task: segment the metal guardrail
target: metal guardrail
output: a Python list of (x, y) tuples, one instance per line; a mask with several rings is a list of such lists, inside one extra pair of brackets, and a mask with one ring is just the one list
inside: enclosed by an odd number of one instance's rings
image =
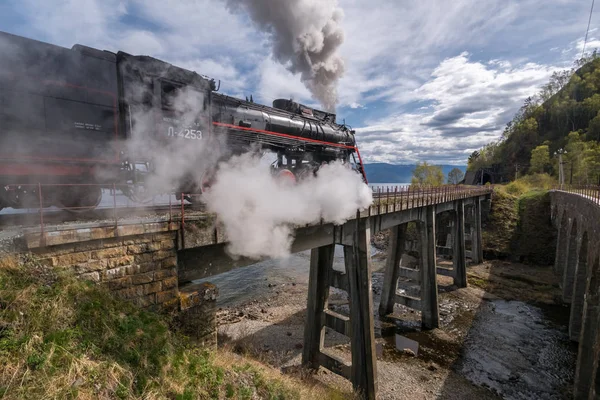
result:
[(581, 195), (590, 198), (596, 202), (600, 203), (600, 185), (570, 185), (565, 184), (561, 185), (557, 185), (552, 189), (555, 190)]
[[(154, 212), (168, 215), (168, 223), (177, 222), (183, 225), (185, 220), (185, 211), (192, 206), (185, 198), (200, 196), (199, 194), (188, 194), (180, 193), (180, 200), (175, 199), (175, 193), (167, 193), (151, 196), (144, 202), (135, 202), (131, 200), (124, 194), (124, 190), (128, 185), (87, 184), (83, 183), (75, 184), (12, 184), (4, 186), (5, 191), (18, 190), (20, 196), (27, 196), (26, 207), (14, 210), (14, 212), (0, 214), (0, 219), (6, 219), (10, 225), (21, 225), (28, 228), (39, 228), (43, 239), (47, 225), (46, 218), (55, 222), (71, 222), (80, 220), (99, 219), (106, 223), (112, 221), (116, 229), (120, 224), (125, 226), (126, 222), (122, 219), (132, 216), (139, 216)], [(102, 190), (102, 195), (100, 203), (96, 205), (90, 204), (67, 206), (55, 204), (51, 199), (58, 191), (66, 191), (73, 189), (83, 191), (87, 188), (93, 191)], [(39, 216), (37, 223), (33, 223), (32, 216)], [(8, 204), (7, 208), (12, 208)]]
[(369, 209), (369, 215), (386, 213), (400, 211), (407, 209), (420, 207), (444, 203), (450, 201), (488, 194), (493, 191), (493, 186), (444, 185), (440, 186), (414, 185), (399, 186), (371, 187), (374, 199), (374, 203)]
[[(132, 224), (131, 218), (128, 222), (125, 218), (133, 216), (140, 216), (142, 212), (155, 212), (168, 215), (168, 223), (176, 222), (183, 230), (186, 222), (186, 212), (191, 213), (190, 207), (197, 211), (185, 198), (201, 198), (200, 194), (178, 193), (179, 199), (174, 199), (176, 193), (168, 193), (158, 196), (158, 203), (155, 196), (152, 201), (144, 204), (132, 202), (123, 195), (123, 190), (127, 185), (114, 184), (110, 186), (97, 184), (12, 184), (4, 187), (6, 191), (17, 190), (28, 195), (29, 203), (28, 208), (19, 215), (13, 214), (0, 216), (7, 217), (12, 224), (21, 216), (30, 220), (21, 226), (34, 229), (39, 226), (42, 241), (43, 243), (47, 226), (46, 217), (54, 223), (68, 222), (90, 220), (89, 216), (114, 224), (115, 229), (120, 225)], [(371, 187), (374, 201), (367, 211), (369, 216), (431, 205), (487, 194), (493, 191), (492, 187), (449, 185), (435, 187), (407, 185), (403, 186)], [(90, 206), (48, 207), (47, 203), (50, 195), (60, 190), (68, 190), (72, 188), (84, 189), (86, 188), (103, 189), (101, 203), (94, 207)], [(31, 220), (35, 215), (39, 215), (38, 221)]]

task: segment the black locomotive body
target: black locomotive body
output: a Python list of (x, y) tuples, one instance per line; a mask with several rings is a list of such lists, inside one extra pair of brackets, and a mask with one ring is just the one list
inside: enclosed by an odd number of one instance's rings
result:
[[(276, 170), (285, 170), (296, 176), (333, 160), (349, 161), (358, 154), (353, 131), (335, 122), (335, 115), (312, 109), (287, 100), (276, 100), (273, 108), (219, 94), (214, 81), (196, 73), (147, 56), (135, 56), (122, 52), (114, 53), (77, 45), (70, 49), (0, 32), (0, 207), (24, 207), (39, 203), (41, 184), (44, 206), (92, 208), (98, 204), (102, 196), (101, 188), (122, 187), (137, 184), (152, 172), (158, 154), (181, 150), (202, 157), (201, 150), (211, 146), (225, 147), (228, 153), (239, 153), (256, 147), (277, 153)], [(197, 180), (189, 177), (172, 181), (172, 188), (179, 192), (196, 190), (190, 182)], [(360, 160), (355, 160), (356, 167), (364, 175)], [(125, 194), (132, 194), (126, 189), (122, 189)]]
[(335, 114), (327, 113), (304, 106), (290, 100), (280, 99), (273, 101), (273, 108), (215, 93), (213, 97), (213, 123), (216, 134), (226, 135), (229, 148), (239, 151), (246, 151), (249, 146), (257, 147), (277, 154), (277, 160), (274, 165), (275, 170), (290, 172), (296, 177), (316, 171), (321, 164), (337, 160), (350, 162), (362, 171), (360, 161), (352, 159), (357, 151), (354, 132), (344, 125), (340, 125), (335, 122)]

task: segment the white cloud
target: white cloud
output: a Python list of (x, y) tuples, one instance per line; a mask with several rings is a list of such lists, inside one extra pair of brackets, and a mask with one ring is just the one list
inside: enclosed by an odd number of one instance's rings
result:
[(28, 27), (31, 33), (36, 32), (45, 36), (53, 43), (69, 47), (78, 42), (82, 44), (106, 44), (111, 40), (107, 40), (108, 36), (107, 27), (110, 23), (125, 15), (127, 11), (124, 0), (107, 0), (101, 2), (97, 0), (58, 0), (50, 2), (42, 2), (34, 0), (23, 0), (18, 2), (13, 0), (13, 7), (21, 12), (29, 21)]
[(241, 72), (236, 66), (236, 63), (229, 57), (224, 57), (217, 59), (208, 58), (204, 59), (196, 59), (181, 61), (173, 61), (174, 64), (187, 69), (195, 71), (198, 73), (221, 81), (220, 91), (224, 92), (231, 95), (235, 95), (242, 94), (251, 90), (251, 78), (250, 74)]
[(373, 122), (357, 130), (359, 143), (365, 158), (371, 161), (381, 161), (400, 160), (404, 162), (415, 162), (420, 160), (441, 161), (453, 164), (464, 164), (470, 152), (499, 137), (505, 125), (527, 97), (535, 94), (557, 68), (530, 63), (518, 66), (501, 60), (486, 64), (470, 60), (467, 52), (463, 54), (443, 60), (431, 75), (431, 79), (412, 92), (410, 96), (413, 100), (431, 102), (428, 113), (418, 113), (414, 111), (405, 111)]
[(119, 41), (118, 48), (123, 51), (136, 54), (141, 54), (154, 56), (158, 56), (164, 52), (164, 48), (159, 38), (152, 32), (139, 30), (133, 30), (135, 31), (126, 32), (123, 37)]
[[(345, 118), (352, 126), (363, 126), (358, 137), (368, 161), (381, 160), (399, 163), (425, 158), (431, 161), (446, 160), (463, 164), (469, 152), (496, 137), (526, 96), (535, 92), (553, 70), (569, 63), (580, 55), (590, 6), (578, 0), (459, 0), (442, 2), (435, 0), (378, 0), (376, 7), (371, 0), (338, 0), (346, 16), (342, 21), (346, 39), (341, 48), (346, 70), (338, 91)], [(57, 0), (50, 2), (31, 0), (7, 0), (14, 17), (0, 16), (0, 22), (9, 21), (8, 31), (69, 47), (77, 43), (114, 51), (122, 50), (135, 54), (147, 54), (221, 80), (223, 92), (234, 95), (254, 95), (254, 99), (269, 105), (275, 97), (293, 98), (310, 105), (315, 103), (298, 77), (273, 60), (267, 34), (257, 31), (247, 16), (230, 13), (223, 0)], [(586, 48), (590, 51), (600, 46), (597, 36), (598, 20), (594, 12), (591, 31)]]
[(303, 102), (304, 104), (311, 105), (310, 98), (310, 93), (300, 80), (299, 75), (295, 75), (288, 71), (285, 67), (269, 58), (265, 58), (259, 65), (259, 79), (257, 89), (261, 100), (268, 104), (277, 98), (291, 98), (297, 101)]
[(576, 45), (576, 49), (580, 52), (584, 50), (584, 42), (585, 44), (585, 48), (586, 52), (592, 52), (592, 51), (600, 48), (600, 39), (593, 38), (589, 38), (587, 42), (583, 40), (579, 40)]

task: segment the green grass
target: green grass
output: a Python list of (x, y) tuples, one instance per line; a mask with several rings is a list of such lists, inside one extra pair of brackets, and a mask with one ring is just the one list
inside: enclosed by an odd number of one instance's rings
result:
[(221, 351), (211, 352), (200, 349), (192, 342), (172, 329), (168, 317), (140, 310), (130, 304), (113, 298), (110, 293), (95, 285), (79, 281), (29, 260), (24, 263), (14, 259), (0, 259), (0, 383), (0, 398), (7, 399), (47, 398), (52, 399), (114, 399), (164, 399), (253, 398), (280, 399), (327, 398), (342, 398), (338, 393), (314, 386), (310, 386), (250, 360)]
[(518, 212), (519, 216), (518, 223), (515, 234), (515, 254), (524, 262), (541, 265), (553, 265), (556, 248), (556, 230), (552, 225), (550, 216), (551, 210), (551, 206), (550, 195), (546, 190), (534, 189), (521, 196), (518, 201)]
[(516, 261), (541, 265), (550, 265), (554, 261), (556, 233), (550, 222), (550, 198), (547, 190), (555, 183), (553, 178), (546, 174), (534, 174), (525, 176), (504, 186), (500, 185), (496, 186), (492, 198), (492, 207), (483, 234), (484, 249), (487, 253), (500, 257), (509, 257)]
[(513, 242), (518, 221), (518, 197), (500, 188), (496, 188), (492, 195), (491, 209), (483, 231), (483, 241), (484, 251), (497, 257), (505, 257), (511, 255), (513, 248)]

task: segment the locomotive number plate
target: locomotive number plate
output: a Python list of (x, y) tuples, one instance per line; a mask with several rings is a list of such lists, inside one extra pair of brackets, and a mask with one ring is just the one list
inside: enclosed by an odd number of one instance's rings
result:
[(178, 131), (173, 127), (169, 126), (168, 129), (168, 137), (188, 139), (194, 140), (203, 138), (203, 134), (201, 130), (191, 129), (183, 129)]

